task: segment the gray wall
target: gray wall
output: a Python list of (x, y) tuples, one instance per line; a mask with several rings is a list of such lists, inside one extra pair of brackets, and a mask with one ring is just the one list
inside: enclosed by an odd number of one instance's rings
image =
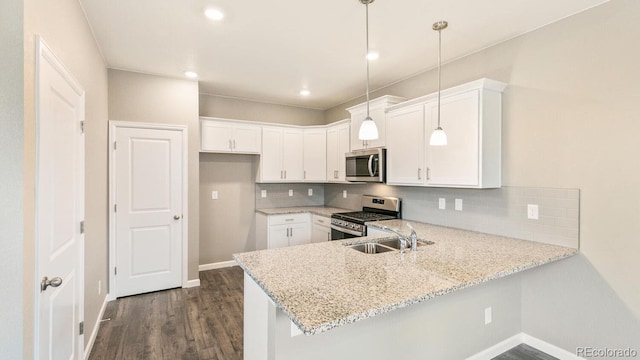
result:
[(179, 79), (173, 79), (150, 75), (116, 70), (109, 70), (109, 120), (184, 125), (188, 127), (188, 233), (188, 279), (198, 279), (199, 243), (199, 121), (197, 110), (198, 106), (198, 82)]
[[(232, 260), (232, 254), (235, 253), (255, 250), (255, 199), (254, 195), (255, 181), (259, 159), (257, 155), (216, 154), (200, 153), (200, 245), (199, 264), (202, 265)], [(218, 191), (218, 199), (214, 200), (211, 196), (212, 191)]]
[[(561, 309), (540, 307), (524, 307), (523, 312), (531, 311), (531, 318), (543, 323), (557, 313), (561, 328), (553, 331), (540, 329), (539, 337), (550, 342), (564, 343), (556, 333), (574, 333), (584, 339), (602, 332), (597, 328), (581, 328), (572, 324), (571, 319), (594, 316), (604, 323), (609, 313), (628, 312), (634, 315), (636, 325), (640, 316), (640, 278), (628, 274), (640, 273), (640, 264), (637, 260), (640, 244), (637, 240), (640, 224), (637, 220), (640, 176), (640, 162), (634, 160), (640, 149), (637, 136), (640, 132), (637, 81), (640, 77), (640, 48), (630, 40), (640, 38), (640, 2), (632, 0), (615, 0), (551, 25), (445, 65), (443, 69), (443, 86), (447, 87), (482, 77), (489, 77), (509, 84), (503, 99), (503, 185), (515, 187), (571, 188), (580, 189), (580, 231), (581, 251), (588, 264), (570, 263), (576, 267), (591, 267), (604, 281), (579, 278), (593, 296), (611, 292), (614, 296), (600, 298), (600, 312), (584, 303), (580, 292), (565, 291)], [(410, 98), (436, 91), (435, 71), (431, 71), (377, 91), (373, 96), (388, 94)], [(546, 273), (548, 284), (571, 289), (574, 278), (558, 277)], [(347, 114), (344, 110), (350, 103), (325, 111), (327, 122), (344, 118)], [(634, 333), (628, 323), (621, 323), (618, 332)], [(540, 304), (548, 304), (541, 298), (552, 293), (540, 291)]]
[[(24, 112), (24, 208), (24, 282), (23, 286), (24, 326), (24, 358), (33, 358), (34, 299), (36, 250), (35, 245), (35, 153), (36, 147), (35, 92), (36, 34), (41, 36), (85, 90), (85, 219), (86, 223), (85, 242), (85, 327), (87, 331), (86, 342), (98, 319), (99, 311), (106, 297), (108, 232), (107, 203), (107, 123), (108, 119), (107, 100), (107, 72), (106, 67), (79, 2), (70, 0), (53, 2), (42, 0), (24, 0)], [(102, 282), (102, 294), (97, 291), (98, 281)], [(12, 18), (17, 13), (11, 12)]]
[(200, 107), (199, 112), (200, 116), (215, 117), (264, 122), (299, 125), (321, 125), (325, 123), (324, 116), (324, 111), (320, 110), (255, 101), (204, 94), (200, 94)]
[(0, 282), (2, 286), (0, 298), (0, 359), (18, 359), (23, 357), (23, 249), (22, 245), (23, 233), (23, 119), (24, 80), (23, 37), (23, 16), (22, 1), (9, 0), (0, 3), (0, 43), (2, 47), (0, 59), (0, 67), (3, 73), (0, 85), (0, 142), (2, 149), (0, 156), (0, 184), (0, 227), (3, 231), (0, 235)]

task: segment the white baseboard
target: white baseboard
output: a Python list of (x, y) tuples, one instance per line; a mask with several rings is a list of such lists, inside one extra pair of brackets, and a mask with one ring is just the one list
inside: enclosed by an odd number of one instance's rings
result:
[(556, 346), (536, 338), (527, 334), (522, 333), (522, 342), (537, 349), (557, 358), (561, 360), (579, 360), (584, 358), (578, 356), (568, 351)]
[(469, 357), (465, 360), (489, 360), (501, 354), (522, 343), (523, 343), (522, 339), (523, 333), (518, 334), (504, 340), (499, 343)]
[(88, 359), (96, 339), (100, 327), (101, 321), (103, 318), (106, 307), (110, 297), (108, 293), (104, 300), (100, 310), (95, 324), (84, 352), (84, 360)]
[(214, 263), (206, 264), (199, 265), (199, 271), (204, 271), (223, 268), (230, 267), (237, 265), (236, 261), (234, 260), (230, 260), (232, 261), (226, 261)]
[(469, 357), (465, 360), (489, 360), (509, 350), (514, 347), (523, 343), (535, 348), (561, 360), (580, 360), (585, 359), (554, 345), (548, 343), (524, 333), (519, 333), (491, 347)]
[(200, 279), (191, 279), (193, 280), (188, 280), (183, 286), (183, 288), (187, 288), (198, 287), (200, 286)]

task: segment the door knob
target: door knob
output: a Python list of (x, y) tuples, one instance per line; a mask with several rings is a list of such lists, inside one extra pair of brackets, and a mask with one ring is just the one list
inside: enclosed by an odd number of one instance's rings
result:
[(57, 287), (59, 287), (62, 283), (63, 282), (62, 278), (58, 277), (56, 277), (50, 280), (46, 276), (42, 278), (41, 285), (41, 292), (45, 291), (46, 290), (48, 286)]
[(178, 220), (182, 217), (180, 215), (174, 215), (174, 220)]

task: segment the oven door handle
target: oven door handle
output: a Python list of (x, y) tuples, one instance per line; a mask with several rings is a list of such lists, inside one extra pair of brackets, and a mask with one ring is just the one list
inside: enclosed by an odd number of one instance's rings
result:
[(335, 225), (331, 224), (331, 229), (342, 232), (352, 235), (360, 237), (364, 236), (362, 233), (354, 230), (348, 229)]
[(370, 155), (368, 161), (368, 168), (370, 176), (373, 177), (374, 175), (374, 171), (372, 167), (373, 163), (374, 155)]

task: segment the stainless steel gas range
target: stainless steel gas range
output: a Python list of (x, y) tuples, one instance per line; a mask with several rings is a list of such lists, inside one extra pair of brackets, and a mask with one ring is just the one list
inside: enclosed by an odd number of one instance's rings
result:
[(397, 219), (401, 217), (401, 199), (390, 197), (383, 197), (367, 195), (362, 195), (362, 211), (339, 213), (334, 213), (331, 217), (331, 240), (338, 240), (350, 238), (367, 236), (367, 222)]

